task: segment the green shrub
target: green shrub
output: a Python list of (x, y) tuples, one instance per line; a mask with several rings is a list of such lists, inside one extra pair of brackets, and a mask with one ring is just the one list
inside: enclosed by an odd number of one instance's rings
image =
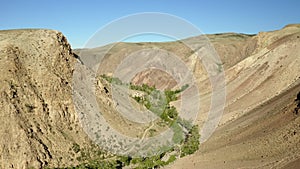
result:
[(199, 148), (199, 144), (200, 144), (199, 140), (200, 136), (198, 126), (196, 125), (194, 125), (189, 132), (181, 149), (181, 157), (192, 154), (198, 150)]
[(75, 153), (78, 153), (80, 151), (80, 147), (77, 143), (73, 143), (73, 144), (72, 148)]

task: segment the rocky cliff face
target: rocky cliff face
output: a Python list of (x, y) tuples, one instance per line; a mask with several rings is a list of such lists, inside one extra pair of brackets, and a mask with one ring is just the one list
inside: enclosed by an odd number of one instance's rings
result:
[(0, 108), (0, 168), (41, 168), (46, 166), (55, 167), (71, 166), (77, 163), (76, 157), (79, 156), (71, 149), (75, 144), (84, 147), (90, 145), (86, 136), (80, 127), (78, 119), (73, 107), (72, 96), (72, 74), (76, 60), (66, 39), (60, 32), (49, 30), (12, 30), (10, 31), (0, 31)]

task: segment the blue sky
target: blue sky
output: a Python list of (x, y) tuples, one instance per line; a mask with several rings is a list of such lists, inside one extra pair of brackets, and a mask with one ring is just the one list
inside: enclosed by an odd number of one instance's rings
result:
[[(143, 12), (159, 12), (168, 13), (183, 18), (197, 26), (202, 32), (208, 34), (225, 32), (256, 33), (260, 31), (267, 31), (280, 29), (287, 24), (294, 23), (300, 23), (300, 0), (251, 0), (246, 1), (242, 0), (185, 0), (102, 0), (95, 1), (73, 0), (51, 0), (2, 0), (0, 14), (0, 29), (39, 28), (45, 28), (58, 30), (64, 33), (67, 37), (73, 48), (83, 47), (86, 41), (100, 28), (114, 20), (127, 15)], [(149, 39), (154, 37), (148, 37)]]

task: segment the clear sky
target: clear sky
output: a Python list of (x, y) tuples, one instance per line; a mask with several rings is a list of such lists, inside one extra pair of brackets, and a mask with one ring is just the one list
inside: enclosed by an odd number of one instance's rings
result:
[(83, 47), (86, 41), (99, 29), (110, 22), (124, 16), (142, 12), (160, 12), (172, 14), (187, 20), (195, 25), (206, 34), (226, 32), (255, 33), (262, 31), (267, 31), (280, 29), (287, 24), (294, 23), (300, 23), (300, 0), (93, 0), (95, 1), (84, 0), (2, 0), (0, 14), (0, 29), (39, 28), (45, 28), (58, 30), (64, 33), (67, 37), (73, 48)]

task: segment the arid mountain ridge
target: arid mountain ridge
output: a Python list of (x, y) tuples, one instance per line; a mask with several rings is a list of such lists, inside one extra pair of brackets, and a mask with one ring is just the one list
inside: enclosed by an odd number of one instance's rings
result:
[[(226, 103), (224, 113), (218, 128), (209, 140), (200, 145), (200, 150), (194, 154), (176, 161), (168, 167), (171, 168), (298, 168), (300, 156), (300, 120), (296, 102), (297, 95), (300, 91), (300, 25), (293, 24), (276, 31), (259, 33), (255, 35), (249, 35), (230, 33), (207, 35), (222, 60), (226, 79)], [(72, 50), (66, 38), (60, 32), (52, 30), (9, 30), (0, 32), (0, 92), (1, 96), (0, 103), (1, 107), (0, 120), (0, 168), (27, 168), (64, 167), (73, 166), (97, 157), (101, 149), (93, 144), (81, 127), (78, 115), (75, 111), (72, 95), (73, 86), (72, 78), (76, 63), (80, 65), (81, 54), (97, 55), (108, 46), (91, 49), (80, 49)], [(206, 119), (211, 102), (211, 86), (205, 70), (199, 59), (193, 57), (193, 52), (183, 44), (179, 42), (168, 42), (164, 43), (117, 43), (104, 57), (100, 65), (99, 74), (112, 74), (117, 65), (129, 54), (142, 49), (154, 47), (170, 51), (180, 57), (194, 72), (201, 96), (201, 109), (197, 118), (197, 122), (201, 128)], [(131, 82), (138, 84), (148, 83), (162, 89), (175, 87), (176, 83), (169, 75), (150, 70), (137, 74)], [(197, 36), (185, 40), (191, 42), (198, 43)], [(180, 104), (175, 102), (174, 106), (180, 109)], [(112, 111), (109, 106), (103, 105), (108, 111)], [(102, 98), (107, 98), (103, 93)]]

